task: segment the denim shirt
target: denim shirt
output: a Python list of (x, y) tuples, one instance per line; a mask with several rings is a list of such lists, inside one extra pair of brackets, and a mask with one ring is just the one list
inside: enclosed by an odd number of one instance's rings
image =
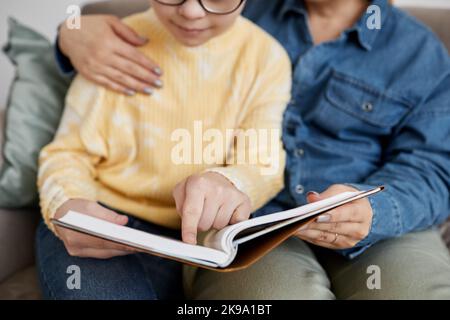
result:
[(283, 143), (288, 154), (284, 190), (266, 206), (254, 214), (261, 215), (305, 204), (307, 191), (323, 191), (333, 183), (350, 184), (359, 189), (365, 189), (380, 185), (387, 186), (385, 191), (369, 199), (373, 210), (373, 219), (369, 235), (353, 248), (338, 251), (347, 257), (353, 258), (378, 241), (412, 231), (425, 229), (444, 221), (450, 212), (450, 60), (447, 50), (428, 29), (400, 10), (388, 4), (387, 0), (371, 1), (381, 9), (381, 29), (369, 29), (366, 24), (371, 13), (365, 13), (353, 27), (347, 30), (336, 40), (314, 46), (307, 22), (307, 14), (303, 2), (298, 0), (248, 0), (245, 15), (275, 37), (287, 50), (292, 62), (293, 78), (292, 100), (285, 113), (284, 120)]
[[(450, 212), (450, 60), (447, 50), (428, 29), (406, 14), (388, 4), (386, 0), (375, 0), (371, 2), (381, 8), (381, 29), (368, 29), (366, 22), (370, 15), (365, 13), (354, 26), (342, 33), (337, 40), (314, 46), (307, 22), (307, 13), (301, 0), (248, 0), (244, 15), (273, 35), (286, 49), (292, 62), (293, 74), (292, 100), (288, 106), (283, 119), (283, 142), (288, 155), (285, 176), (285, 188), (268, 204), (252, 215), (259, 216), (305, 204), (307, 191), (323, 191), (332, 184), (349, 184), (361, 190), (381, 185), (386, 187), (385, 191), (369, 199), (373, 210), (373, 219), (369, 234), (353, 248), (337, 251), (350, 259), (355, 257), (380, 240), (431, 227), (444, 221)], [(64, 71), (70, 70), (57, 49), (57, 56)]]

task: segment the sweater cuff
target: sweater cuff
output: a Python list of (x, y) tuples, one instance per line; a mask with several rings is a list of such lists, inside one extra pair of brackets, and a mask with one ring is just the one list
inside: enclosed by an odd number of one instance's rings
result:
[(58, 69), (61, 75), (69, 77), (73, 77), (75, 74), (75, 70), (71, 62), (68, 57), (65, 56), (62, 52), (59, 46), (59, 34), (56, 39), (56, 41), (54, 45), (54, 55)]
[(55, 185), (41, 193), (47, 195), (41, 198), (41, 207), (44, 221), (48, 228), (56, 235), (55, 227), (51, 220), (55, 215), (58, 209), (66, 202), (70, 200), (77, 199), (82, 199), (87, 200), (96, 201), (95, 193), (84, 192), (71, 188), (65, 188), (59, 185)]

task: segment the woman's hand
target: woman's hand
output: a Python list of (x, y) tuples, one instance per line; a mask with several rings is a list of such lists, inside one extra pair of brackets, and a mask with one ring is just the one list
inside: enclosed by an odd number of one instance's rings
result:
[(70, 60), (76, 70), (86, 78), (109, 89), (130, 95), (140, 92), (151, 94), (154, 88), (160, 88), (162, 84), (160, 77), (162, 72), (155, 62), (151, 61), (135, 47), (145, 45), (147, 39), (142, 38), (115, 16), (105, 15), (90, 15), (81, 17), (81, 29), (69, 29), (65, 22), (61, 26), (59, 32), (59, 46), (61, 50)]
[[(321, 215), (312, 222), (300, 228), (296, 234), (299, 238), (316, 245), (332, 249), (345, 249), (354, 247), (356, 244), (367, 236), (371, 227), (373, 212), (369, 201), (366, 197), (349, 203)], [(359, 191), (351, 187), (344, 185), (333, 185), (321, 194), (311, 193), (308, 194), (308, 201), (313, 202), (327, 198), (346, 191)]]
[[(100, 259), (108, 259), (113, 257), (126, 255), (135, 252), (134, 250), (128, 247), (87, 235), (64, 228), (56, 226), (56, 232), (58, 236), (63, 242), (68, 252), (71, 256), (95, 258)], [(55, 219), (63, 217), (69, 210), (73, 210), (120, 225), (126, 225), (128, 221), (128, 216), (120, 215), (92, 201), (75, 199), (66, 201), (57, 211), (55, 214)]]
[(196, 244), (197, 240), (197, 230), (206, 231), (212, 228), (219, 230), (230, 224), (232, 224), (249, 219), (251, 212), (251, 203), (249, 197), (237, 189), (233, 184), (220, 174), (211, 172), (191, 176), (176, 185), (173, 191), (173, 196), (175, 200), (177, 211), (181, 217), (182, 221), (182, 237), (183, 241), (191, 244)]

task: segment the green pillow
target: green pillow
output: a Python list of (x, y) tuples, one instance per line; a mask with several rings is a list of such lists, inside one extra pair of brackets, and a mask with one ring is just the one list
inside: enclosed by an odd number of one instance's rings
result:
[(8, 44), (2, 49), (16, 67), (16, 76), (10, 90), (6, 113), (3, 150), (3, 164), (0, 170), (0, 208), (15, 208), (27, 206), (33, 206), (38, 204), (38, 196), (36, 182), (37, 175), (38, 157), (40, 150), (52, 140), (58, 126), (64, 105), (64, 98), (70, 84), (70, 79), (60, 74), (56, 62), (53, 45), (42, 35), (9, 17), (9, 29)]

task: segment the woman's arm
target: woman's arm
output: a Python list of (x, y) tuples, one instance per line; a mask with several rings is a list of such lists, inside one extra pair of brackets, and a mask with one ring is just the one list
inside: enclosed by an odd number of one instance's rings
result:
[(139, 92), (150, 94), (153, 89), (161, 87), (154, 83), (161, 78), (162, 71), (155, 62), (151, 61), (136, 48), (143, 45), (149, 40), (141, 37), (133, 30), (122, 22), (119, 18), (109, 15), (90, 15), (81, 17), (81, 29), (69, 29), (65, 22), (60, 26), (58, 38), (56, 43), (60, 66), (63, 71), (67, 71), (69, 66), (64, 66), (63, 60), (69, 60), (72, 67), (87, 79), (95, 83), (115, 91), (130, 95)]

